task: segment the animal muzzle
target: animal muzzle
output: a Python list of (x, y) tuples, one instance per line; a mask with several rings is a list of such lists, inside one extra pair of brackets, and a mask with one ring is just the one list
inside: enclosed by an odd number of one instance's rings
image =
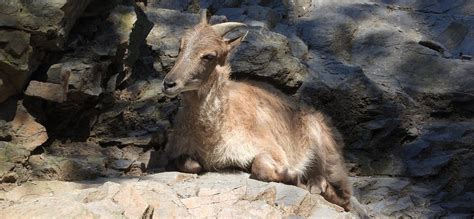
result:
[(165, 78), (163, 82), (162, 92), (167, 96), (170, 97), (174, 97), (178, 95), (181, 91), (182, 90), (182, 86), (178, 85), (181, 83), (179, 83), (174, 80), (170, 80), (166, 78)]

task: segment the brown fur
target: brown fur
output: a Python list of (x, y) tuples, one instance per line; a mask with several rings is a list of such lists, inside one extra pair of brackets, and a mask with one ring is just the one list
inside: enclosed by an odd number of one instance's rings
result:
[(182, 105), (175, 120), (174, 129), (169, 140), (167, 150), (172, 158), (181, 158), (177, 165), (181, 171), (188, 172), (213, 171), (233, 167), (250, 170), (252, 178), (267, 181), (274, 181), (297, 185), (305, 183), (310, 191), (320, 193), (328, 200), (349, 210), (350, 206), (351, 189), (341, 153), (343, 144), (339, 134), (322, 114), (306, 106), (296, 103), (272, 87), (254, 82), (237, 82), (229, 79), (230, 69), (226, 56), (232, 48), (238, 45), (242, 38), (226, 40), (214, 31), (213, 27), (203, 22), (182, 37), (181, 50), (175, 65), (165, 78), (164, 93), (171, 96), (182, 93)]

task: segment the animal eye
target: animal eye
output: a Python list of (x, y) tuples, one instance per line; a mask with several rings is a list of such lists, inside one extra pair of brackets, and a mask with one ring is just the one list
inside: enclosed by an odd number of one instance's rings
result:
[(211, 53), (210, 54), (206, 54), (202, 56), (202, 59), (209, 61), (214, 59), (216, 56), (215, 54)]

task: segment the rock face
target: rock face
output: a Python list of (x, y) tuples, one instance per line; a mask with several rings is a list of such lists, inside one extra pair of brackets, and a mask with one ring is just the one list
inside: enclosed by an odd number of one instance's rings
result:
[(92, 180), (98, 177), (114, 177), (113, 182), (71, 183), (39, 182), (57, 192), (48, 197), (39, 186), (32, 189), (39, 194), (31, 197), (12, 193), (25, 190), (30, 184), (0, 195), (0, 213), (28, 215), (36, 211), (47, 215), (58, 202), (71, 208), (64, 210), (64, 214), (88, 217), (137, 217), (200, 216), (283, 217), (288, 216), (317, 217), (353, 217), (348, 214), (337, 213), (318, 196), (309, 195), (303, 190), (278, 184), (252, 181), (243, 175), (211, 174), (200, 176), (173, 173), (149, 174), (174, 170), (162, 152), (180, 102), (179, 98), (168, 99), (161, 92), (162, 77), (171, 69), (178, 54), (179, 36), (198, 22), (198, 10), (207, 7), (212, 15), (211, 22), (236, 21), (246, 23), (247, 37), (230, 57), (233, 80), (262, 80), (330, 116), (343, 135), (346, 145), (344, 152), (354, 187), (354, 194), (371, 217), (472, 217), (474, 117), (474, 35), (473, 2), (467, 0), (445, 1), (411, 0), (304, 0), (278, 1), (258, 0), (246, 1), (224, 0), (157, 0), (149, 1), (111, 0), (75, 1), (65, 0), (24, 2), (19, 1), (0, 1), (0, 180), (2, 188), (32, 180), (42, 179), (71, 181)]
[[(0, 141), (0, 183), (7, 182), (14, 182), (18, 180), (25, 180), (26, 175), (25, 174), (26, 170), (24, 166), (31, 152), (48, 140), (48, 135), (44, 126), (38, 123), (35, 118), (25, 108), (20, 100), (15, 107), (16, 109), (15, 116), (12, 121), (7, 123), (3, 119), (2, 130), (2, 135)], [(5, 106), (2, 110), (7, 110)]]
[(43, 51), (52, 51), (62, 49), (67, 37), (75, 22), (90, 2), (90, 0), (80, 1), (67, 0), (45, 1), (34, 1), (27, 3), (17, 0), (11, 1), (2, 1), (0, 4), (0, 36), (1, 40), (0, 55), (0, 102), (4, 101), (9, 97), (22, 91), (33, 71), (35, 71), (43, 57)]
[(291, 55), (291, 49), (288, 40), (282, 35), (267, 30), (260, 27), (250, 28), (245, 40), (236, 50), (230, 59), (233, 77), (238, 78), (247, 78), (269, 82), (289, 93), (294, 93), (301, 85), (308, 72), (304, 65), (299, 60)]
[[(473, 156), (471, 139), (472, 111), (474, 81), (471, 76), (474, 62), (463, 59), (463, 54), (472, 54), (472, 40), (465, 30), (472, 29), (473, 19), (456, 9), (456, 5), (469, 11), (470, 3), (460, 1), (453, 5), (441, 3), (430, 4), (426, 1), (383, 1), (339, 2), (333, 5), (328, 1), (320, 1), (312, 11), (294, 21), (299, 37), (308, 44), (309, 54), (307, 63), (312, 78), (304, 82), (298, 93), (302, 100), (328, 113), (342, 132), (346, 141), (346, 154), (354, 175), (398, 176), (393, 178), (375, 177), (367, 181), (361, 178), (355, 182), (356, 191), (360, 191), (359, 200), (364, 204), (368, 204), (373, 216), (381, 215), (399, 217), (426, 215), (434, 216), (471, 214), (470, 205), (459, 200), (469, 200), (472, 189), (471, 177), (456, 172), (466, 168)], [(397, 195), (377, 199), (376, 194), (391, 194), (391, 190)], [(441, 8), (447, 13), (436, 13)]]
[[(247, 174), (222, 174), (210, 173), (201, 176), (171, 172), (150, 175), (139, 179), (106, 179), (81, 183), (50, 181), (40, 181), (28, 183), (9, 191), (0, 193), (0, 211), (3, 217), (12, 218), (25, 218), (34, 217), (39, 218), (62, 217), (100, 217), (109, 218), (122, 217), (129, 218), (216, 217), (220, 218), (239, 217), (278, 218), (291, 216), (295, 217), (316, 218), (355, 218), (351, 213), (341, 212), (340, 208), (326, 201), (319, 196), (310, 194), (306, 191), (296, 187), (273, 183), (265, 183), (249, 179)], [(65, 206), (58, 209), (58, 205)]]

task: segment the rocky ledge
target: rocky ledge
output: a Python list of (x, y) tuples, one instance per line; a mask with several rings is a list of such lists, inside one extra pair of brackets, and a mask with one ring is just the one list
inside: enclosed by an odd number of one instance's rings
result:
[(266, 183), (254, 180), (248, 178), (248, 174), (238, 173), (228, 173), (222, 178), (222, 174), (208, 173), (203, 175), (187, 174), (175, 172), (163, 172), (139, 178), (104, 178), (92, 181), (75, 182), (53, 181), (33, 181), (0, 193), (0, 211), (3, 218), (129, 218), (183, 218), (188, 217), (249, 218), (275, 218), (290, 217), (321, 218), (356, 218), (352, 213), (344, 212), (341, 208), (326, 201), (321, 196), (311, 194), (300, 188), (277, 183)]
[[(18, 208), (17, 216), (25, 217), (40, 213), (83, 212), (93, 216), (99, 212), (111, 218), (110, 212), (127, 212), (126, 208), (140, 202), (121, 205), (107, 191), (133, 191), (138, 194), (163, 182), (158, 180), (163, 174), (149, 175), (169, 170), (164, 150), (181, 99), (167, 99), (161, 92), (162, 79), (173, 66), (178, 54), (179, 36), (198, 22), (197, 11), (206, 7), (212, 15), (211, 24), (227, 21), (246, 23), (247, 38), (231, 55), (232, 77), (237, 80), (256, 80), (269, 83), (289, 95), (330, 116), (344, 137), (346, 147), (344, 153), (354, 189), (354, 195), (367, 210), (369, 216), (377, 218), (474, 218), (474, 59), (474, 0), (433, 1), (429, 0), (274, 0), (82, 0), (52, 0), (46, 1), (0, 0), (0, 193), (5, 193), (1, 203), (0, 218)], [(174, 186), (161, 185), (165, 191), (180, 191), (185, 184), (198, 204), (207, 202), (197, 194), (205, 188), (214, 188), (209, 182), (222, 182), (219, 188), (228, 186), (229, 195), (244, 196), (240, 189), (261, 185), (260, 193), (275, 186), (274, 200), (279, 200), (281, 188), (288, 188), (291, 194), (308, 195), (299, 189), (275, 184), (264, 184), (249, 180), (245, 176), (212, 175), (192, 176)], [(319, 212), (333, 212), (334, 208), (315, 208), (316, 204), (301, 202), (289, 211), (283, 211), (278, 201), (244, 201), (234, 197), (236, 201), (212, 202), (210, 213), (232, 209), (249, 214), (259, 211), (261, 217), (294, 215), (317, 216)], [(157, 216), (167, 200), (179, 201), (191, 197), (170, 193), (170, 197), (160, 197), (148, 192), (158, 207), (147, 201), (137, 215), (150, 214), (153, 205), (153, 216)], [(53, 185), (65, 193), (45, 193), (13, 200), (13, 192), (28, 188), (31, 192), (44, 191), (31, 185)], [(114, 183), (82, 182), (108, 176)], [(183, 204), (175, 204), (190, 216), (194, 210), (204, 212), (203, 207), (187, 210)], [(63, 180), (77, 183), (41, 182), (37, 180)], [(91, 190), (105, 198), (90, 198)], [(121, 180), (116, 177), (146, 177)], [(21, 208), (28, 204), (39, 209)], [(51, 198), (58, 198), (59, 205), (54, 203)], [(74, 185), (69, 191), (65, 185)], [(137, 195), (143, 201), (146, 195)], [(220, 208), (230, 202), (229, 208)]]

